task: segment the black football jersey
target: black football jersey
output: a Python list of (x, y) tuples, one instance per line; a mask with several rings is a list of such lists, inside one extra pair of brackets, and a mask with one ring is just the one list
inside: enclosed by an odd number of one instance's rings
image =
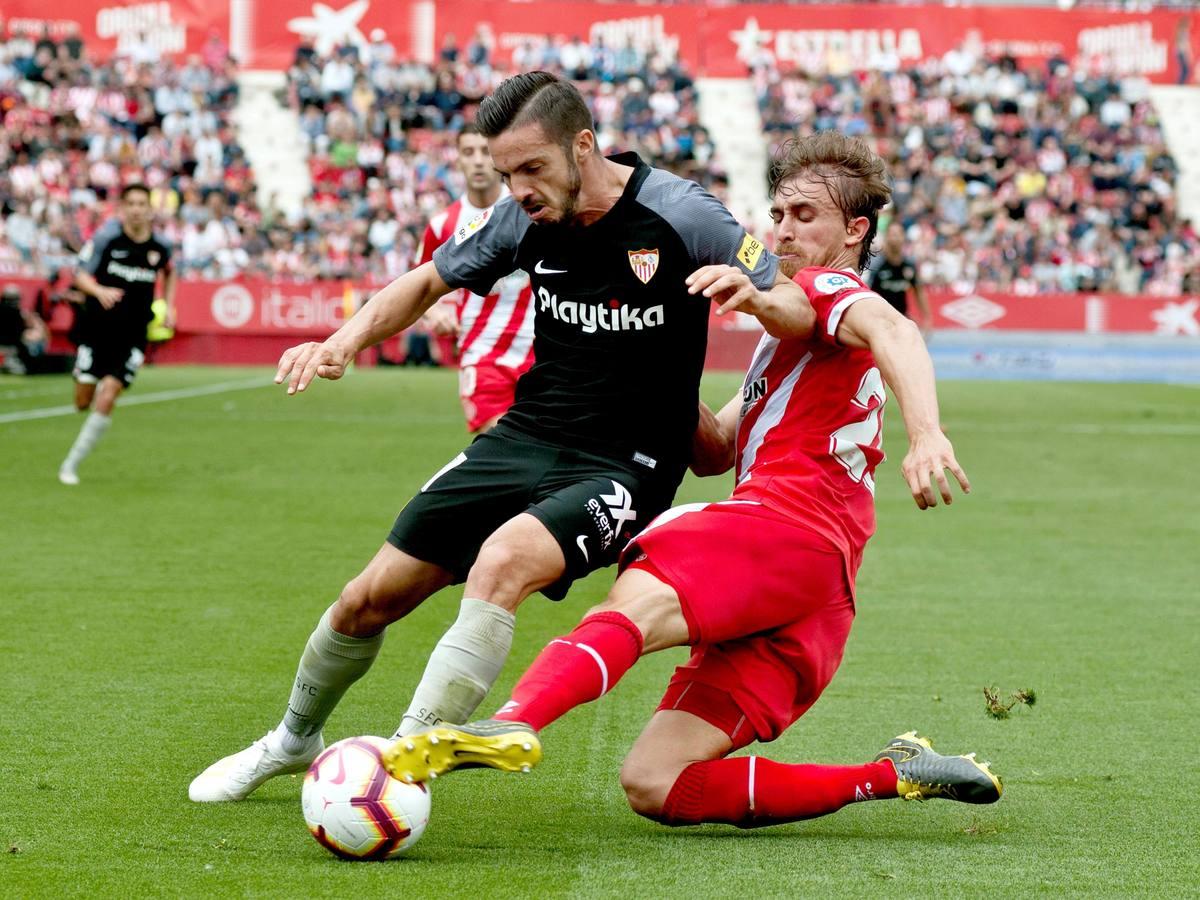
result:
[(519, 268), (529, 273), (535, 307), (534, 365), (518, 382), (515, 403), (503, 419), (504, 426), (543, 441), (680, 473), (686, 464), (697, 419), (698, 389), (705, 353), (711, 300), (688, 294), (685, 278), (703, 265), (726, 264), (741, 267), (761, 290), (772, 287), (778, 260), (741, 227), (721, 203), (693, 182), (648, 166), (632, 153), (612, 157), (613, 161), (635, 167), (621, 197), (603, 217), (588, 226), (534, 223), (510, 196), (460, 229), (435, 252), (433, 261), (445, 283), (486, 295), (498, 279)]
[(916, 264), (904, 257), (899, 263), (892, 264), (886, 257), (882, 257), (878, 266), (872, 268), (869, 279), (871, 288), (902, 314), (908, 315), (908, 292), (918, 284)]
[(80, 338), (84, 343), (109, 341), (144, 347), (146, 327), (153, 317), (151, 307), (156, 295), (156, 287), (159, 275), (170, 269), (171, 255), (169, 244), (155, 235), (140, 243), (133, 240), (124, 231), (119, 221), (111, 220), (102, 227), (80, 253), (80, 266), (104, 286), (121, 288), (124, 297), (111, 309), (105, 310), (97, 299), (89, 295), (84, 306), (80, 324)]

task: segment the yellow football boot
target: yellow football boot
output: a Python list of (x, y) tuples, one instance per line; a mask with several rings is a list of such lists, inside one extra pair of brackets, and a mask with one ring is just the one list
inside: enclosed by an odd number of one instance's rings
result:
[(488, 767), (509, 772), (529, 772), (542, 758), (541, 744), (536, 732), (529, 726), (522, 723), (499, 720), (483, 720), (458, 726), (442, 725), (421, 733), (396, 739), (383, 753), (383, 765), (392, 777), (408, 783), (425, 782), (458, 768)]

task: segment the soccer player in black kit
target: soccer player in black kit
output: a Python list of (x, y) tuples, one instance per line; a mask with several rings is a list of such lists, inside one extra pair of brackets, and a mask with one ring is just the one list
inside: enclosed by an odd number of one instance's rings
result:
[[(323, 747), (322, 726), (348, 687), (366, 672), (380, 648), (386, 629), (440, 588), (466, 581), (459, 617), (436, 647), (396, 735), (413, 733), (442, 721), (465, 722), (495, 681), (510, 649), (517, 606), (536, 590), (560, 599), (574, 579), (614, 562), (624, 544), (670, 504), (687, 466), (699, 411), (698, 387), (705, 353), (709, 298), (720, 298), (735, 270), (750, 277), (758, 306), (809, 306), (800, 288), (778, 273), (778, 262), (721, 204), (694, 183), (645, 165), (634, 153), (604, 159), (597, 150), (591, 114), (575, 86), (546, 72), (512, 76), (484, 101), (476, 118), (497, 168), (512, 194), (462, 228), (426, 263), (384, 288), (327, 341), (296, 346), (283, 355), (275, 381), (301, 392), (316, 378), (338, 379), (357, 352), (409, 326), (442, 295), (459, 286), (486, 295), (497, 279), (519, 268), (529, 273), (535, 301), (535, 366), (518, 381), (515, 404), (496, 426), (435, 472), (400, 514), (382, 549), (323, 615), (303, 652), (283, 722), (248, 748), (214, 763), (191, 783), (188, 795), (195, 801), (241, 800), (272, 776), (304, 770)], [(688, 295), (687, 276), (704, 267), (713, 278), (703, 297)]]
[[(869, 280), (871, 288), (901, 313), (915, 320), (926, 337), (932, 328), (933, 320), (932, 313), (917, 275), (917, 263), (904, 255), (904, 229), (900, 222), (893, 220), (885, 231), (882, 254), (877, 265), (873, 265), (869, 271)], [(908, 297), (910, 290), (916, 303), (919, 316), (912, 316), (909, 310)]]
[(78, 466), (109, 429), (113, 409), (120, 393), (131, 385), (144, 359), (147, 327), (152, 318), (151, 306), (157, 296), (160, 279), (168, 309), (168, 324), (173, 320), (175, 281), (169, 245), (151, 232), (152, 214), (148, 189), (140, 184), (128, 184), (121, 192), (118, 218), (105, 224), (81, 252), (75, 286), (87, 296), (76, 315), (75, 405), (81, 411), (91, 410), (59, 470), (58, 477), (63, 484), (78, 485)]

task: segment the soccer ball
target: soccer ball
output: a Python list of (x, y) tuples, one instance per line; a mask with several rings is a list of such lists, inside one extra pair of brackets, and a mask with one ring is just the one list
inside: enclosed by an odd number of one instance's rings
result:
[(363, 736), (345, 739), (330, 746), (314, 760), (306, 775), (302, 792), (302, 809), (310, 831), (318, 842), (340, 858), (362, 860), (384, 860), (403, 854), (417, 842), (426, 828), (430, 812), (430, 797), (425, 784), (406, 784), (390, 777), (382, 765), (381, 751), (390, 743), (381, 737)]

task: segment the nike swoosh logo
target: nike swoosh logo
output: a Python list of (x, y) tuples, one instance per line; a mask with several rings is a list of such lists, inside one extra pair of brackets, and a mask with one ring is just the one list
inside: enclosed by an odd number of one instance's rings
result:
[(539, 260), (536, 264), (534, 270), (535, 274), (565, 274), (568, 270), (562, 270), (545, 268), (543, 264), (545, 260)]
[(590, 562), (588, 551), (586, 545), (587, 535), (581, 535), (577, 537), (576, 542), (584, 557), (586, 562)]

